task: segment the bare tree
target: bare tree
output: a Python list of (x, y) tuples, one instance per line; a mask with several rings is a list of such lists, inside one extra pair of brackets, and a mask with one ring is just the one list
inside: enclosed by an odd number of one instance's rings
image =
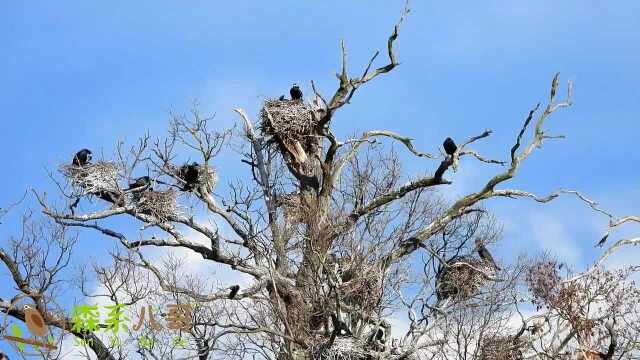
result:
[[(505, 187), (531, 155), (548, 140), (560, 138), (545, 131), (552, 114), (571, 105), (572, 83), (567, 84), (565, 100), (559, 100), (559, 74), (553, 78), (547, 104), (536, 104), (528, 113), (503, 161), (487, 158), (474, 148), (492, 135), (491, 130), (479, 129), (442, 157), (417, 150), (410, 138), (389, 130), (371, 130), (347, 139), (339, 139), (332, 130), (340, 109), (348, 104), (362, 86), (393, 71), (399, 64), (394, 51), (401, 26), (409, 12), (408, 4), (388, 38), (385, 65), (373, 67), (380, 53), (376, 51), (359, 75), (350, 75), (346, 46), (342, 42), (342, 63), (336, 91), (329, 97), (322, 96), (312, 80), (313, 99), (266, 99), (256, 122), (237, 107), (241, 129), (212, 130), (213, 119), (202, 115), (195, 107), (189, 115), (172, 114), (167, 138), (153, 140), (147, 135), (130, 148), (119, 142), (114, 159), (62, 166), (62, 177), (52, 174), (68, 206), (56, 206), (43, 194), (33, 191), (45, 215), (55, 222), (56, 233), (46, 237), (25, 237), (12, 242), (10, 251), (1, 250), (0, 257), (10, 272), (21, 297), (29, 297), (44, 314), (46, 323), (82, 339), (91, 339), (88, 349), (101, 359), (130, 358), (133, 351), (142, 358), (313, 359), (482, 359), (567, 358), (602, 359), (637, 357), (637, 290), (629, 280), (637, 267), (612, 272), (602, 269), (603, 260), (622, 247), (639, 243), (640, 239), (618, 239), (589, 270), (561, 274), (556, 260), (527, 258), (504, 264), (492, 257), (488, 248), (500, 239), (500, 223), (482, 205), (490, 198), (529, 199), (544, 203), (563, 195), (572, 195), (611, 221), (609, 231), (640, 219), (633, 216), (617, 218), (577, 191), (563, 189), (543, 197), (524, 190)], [(111, 347), (101, 334), (72, 331), (68, 320), (53, 304), (57, 272), (67, 263), (75, 238), (66, 241), (69, 229), (91, 231), (116, 241), (110, 266), (95, 264), (78, 281), (85, 296), (133, 306), (137, 315), (150, 303), (170, 302), (192, 305), (192, 327), (183, 332), (189, 346), (180, 350), (171, 342), (171, 334), (145, 326), (140, 334), (149, 334), (157, 345), (147, 349), (131, 339)], [(251, 280), (247, 283), (219, 283), (197, 274), (189, 274), (189, 264), (175, 255), (156, 262), (148, 250), (155, 248), (180, 249)], [(452, 202), (440, 195), (453, 180), (445, 177), (469, 160), (495, 168), (495, 175), (471, 192)], [(247, 167), (247, 176), (222, 189), (217, 180), (216, 158), (222, 150), (233, 150)], [(423, 161), (433, 161), (431, 173), (412, 178), (404, 174), (398, 151), (406, 151)], [(41, 244), (52, 241), (60, 249), (56, 258), (27, 255), (39, 253)], [(25, 315), (12, 306), (15, 300), (3, 301), (3, 312), (22, 320)], [(407, 331), (393, 328), (392, 318), (407, 317)], [(87, 284), (101, 283), (100, 293), (86, 292)], [(110, 221), (115, 217), (126, 218), (133, 227)], [(136, 174), (148, 174), (148, 181), (134, 181)], [(179, 163), (176, 159), (186, 156), (198, 162)]]

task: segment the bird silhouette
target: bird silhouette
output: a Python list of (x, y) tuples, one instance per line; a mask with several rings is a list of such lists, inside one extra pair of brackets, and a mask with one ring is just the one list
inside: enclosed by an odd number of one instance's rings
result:
[(447, 154), (451, 156), (456, 152), (457, 148), (457, 147), (454, 141), (449, 137), (447, 137), (443, 143), (443, 147), (446, 153)]
[(303, 95), (303, 94), (300, 88), (297, 84), (294, 83), (290, 90), (291, 100), (298, 100), (302, 99)]

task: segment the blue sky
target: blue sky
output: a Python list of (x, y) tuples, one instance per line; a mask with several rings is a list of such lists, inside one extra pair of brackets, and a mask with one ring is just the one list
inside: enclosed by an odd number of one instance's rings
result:
[[(296, 81), (310, 94), (309, 80), (314, 80), (326, 96), (337, 86), (334, 74), (340, 67), (339, 41), (346, 40), (352, 73), (359, 73), (375, 49), (385, 49), (387, 37), (404, 4), (397, 0), (341, 1), (150, 1), (103, 2), (71, 1), (3, 2), (0, 6), (0, 106), (2, 110), (0, 154), (5, 176), (0, 177), (0, 205), (16, 200), (27, 187), (54, 192), (45, 170), (66, 162), (77, 149), (87, 147), (110, 154), (117, 139), (132, 141), (147, 131), (159, 137), (167, 127), (168, 110), (187, 111), (196, 98), (204, 111), (216, 113), (221, 127), (237, 121), (231, 107), (240, 106), (255, 114), (263, 97), (283, 94)], [(562, 80), (574, 80), (574, 107), (555, 114), (546, 126), (554, 133), (567, 135), (567, 140), (549, 142), (529, 159), (511, 185), (542, 194), (561, 188), (580, 189), (617, 214), (638, 213), (640, 153), (637, 149), (640, 111), (640, 1), (486, 1), (415, 1), (397, 42), (400, 68), (364, 87), (333, 123), (341, 136), (369, 129), (387, 128), (415, 138), (417, 148), (434, 153), (447, 135), (461, 140), (491, 127), (494, 136), (475, 147), (487, 156), (504, 159), (528, 110), (537, 102), (546, 100), (552, 75), (559, 70)], [(587, 265), (597, 254), (591, 247), (601, 234), (605, 221), (569, 197), (545, 206), (523, 201), (492, 201), (488, 205), (505, 225), (505, 238), (495, 253), (507, 263), (514, 253), (550, 250), (566, 257), (577, 267)], [(449, 197), (476, 188), (492, 171), (467, 159), (458, 173), (447, 175), (454, 182)], [(223, 182), (242, 175), (243, 167), (233, 156), (224, 156), (217, 163)], [(434, 170), (438, 163), (407, 158), (406, 169), (410, 175)], [(105, 240), (85, 232), (81, 243)], [(8, 220), (0, 231), (4, 237), (15, 229)], [(639, 253), (632, 248), (623, 255), (632, 260)]]

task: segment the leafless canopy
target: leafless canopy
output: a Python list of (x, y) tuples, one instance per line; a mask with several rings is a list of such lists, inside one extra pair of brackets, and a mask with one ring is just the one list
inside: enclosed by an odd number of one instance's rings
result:
[[(134, 351), (143, 358), (310, 359), (439, 359), (462, 358), (501, 359), (613, 358), (636, 354), (638, 291), (630, 281), (636, 267), (608, 273), (601, 262), (621, 247), (640, 243), (639, 238), (617, 240), (592, 267), (582, 272), (560, 272), (558, 263), (548, 259), (494, 260), (488, 252), (500, 238), (500, 224), (483, 205), (490, 198), (528, 199), (544, 203), (569, 194), (611, 221), (609, 231), (640, 220), (637, 216), (615, 217), (578, 191), (560, 190), (544, 197), (506, 186), (531, 155), (548, 140), (559, 138), (546, 132), (553, 114), (571, 105), (572, 83), (561, 86), (559, 74), (553, 77), (547, 102), (532, 107), (514, 132), (513, 145), (504, 151), (505, 160), (488, 159), (477, 150), (493, 133), (480, 127), (460, 141), (454, 154), (443, 157), (416, 149), (410, 137), (388, 130), (371, 130), (347, 139), (339, 139), (332, 130), (339, 113), (363, 86), (399, 67), (395, 47), (409, 9), (408, 4), (388, 37), (385, 62), (377, 68), (378, 51), (356, 76), (348, 67), (346, 44), (342, 42), (342, 67), (337, 75), (338, 87), (331, 96), (323, 96), (311, 81), (312, 100), (265, 100), (256, 123), (243, 109), (235, 108), (241, 129), (213, 130), (214, 119), (203, 116), (196, 107), (189, 115), (173, 114), (167, 138), (154, 140), (146, 135), (130, 149), (120, 142), (112, 159), (81, 167), (65, 166), (61, 176), (53, 176), (69, 206), (57, 206), (45, 194), (33, 191), (54, 232), (42, 237), (25, 236), (0, 251), (0, 257), (18, 288), (14, 299), (2, 300), (2, 311), (20, 320), (25, 314), (12, 305), (19, 301), (31, 300), (51, 327), (91, 341), (85, 349), (103, 359), (129, 358)], [(58, 271), (65, 267), (76, 241), (95, 241), (91, 231), (115, 242), (110, 265), (96, 264), (81, 273), (80, 288), (84, 295), (134, 307), (137, 315), (149, 303), (173, 302), (193, 305), (193, 327), (186, 332), (188, 347), (179, 350), (171, 341), (171, 334), (144, 326), (135, 336), (151, 335), (157, 345), (150, 350), (132, 339), (115, 345), (100, 334), (74, 332), (54, 300)], [(455, 179), (454, 171), (473, 160), (493, 169), (495, 174), (471, 192), (451, 202), (441, 195)], [(224, 168), (216, 160), (222, 150), (235, 151), (247, 170), (245, 178), (214, 187)], [(428, 169), (426, 174), (410, 178), (404, 173), (398, 151), (406, 152)], [(194, 259), (231, 276), (224, 279), (191, 271)], [(149, 174), (151, 186), (134, 190), (125, 186), (137, 176)], [(36, 255), (46, 244), (57, 246), (59, 255)], [(70, 237), (69, 229), (78, 229), (80, 238)], [(93, 282), (99, 284), (97, 292), (88, 290)]]

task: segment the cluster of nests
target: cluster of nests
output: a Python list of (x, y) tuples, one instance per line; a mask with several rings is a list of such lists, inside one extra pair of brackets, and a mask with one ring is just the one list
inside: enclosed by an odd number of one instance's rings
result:
[(294, 163), (301, 164), (305, 163), (310, 154), (314, 153), (318, 145), (318, 139), (316, 133), (317, 121), (313, 114), (313, 109), (301, 100), (303, 99), (293, 100), (281, 99), (266, 99), (260, 114), (261, 120), (261, 124), (260, 128), (263, 135), (270, 137), (268, 144), (276, 144), (280, 152), (287, 155)]
[[(61, 173), (68, 179), (73, 189), (73, 196), (79, 198), (83, 196), (94, 196), (118, 206), (124, 206), (128, 203), (133, 204), (137, 213), (149, 215), (164, 222), (172, 215), (177, 214), (179, 209), (177, 200), (179, 192), (173, 188), (177, 188), (185, 192), (198, 191), (202, 193), (211, 191), (217, 180), (216, 172), (208, 166), (202, 166), (196, 163), (188, 164), (170, 170), (179, 182), (178, 184), (168, 184), (158, 180), (154, 180), (147, 176), (139, 177), (124, 190), (119, 183), (121, 168), (116, 162), (102, 161), (91, 162), (91, 152), (84, 148), (75, 155), (72, 163), (61, 167)], [(153, 187), (157, 183), (169, 186), (166, 190), (159, 191)]]
[(526, 343), (523, 339), (510, 336), (497, 336), (492, 338), (487, 339), (483, 342), (480, 355), (478, 359), (481, 360), (524, 360), (523, 349)]

